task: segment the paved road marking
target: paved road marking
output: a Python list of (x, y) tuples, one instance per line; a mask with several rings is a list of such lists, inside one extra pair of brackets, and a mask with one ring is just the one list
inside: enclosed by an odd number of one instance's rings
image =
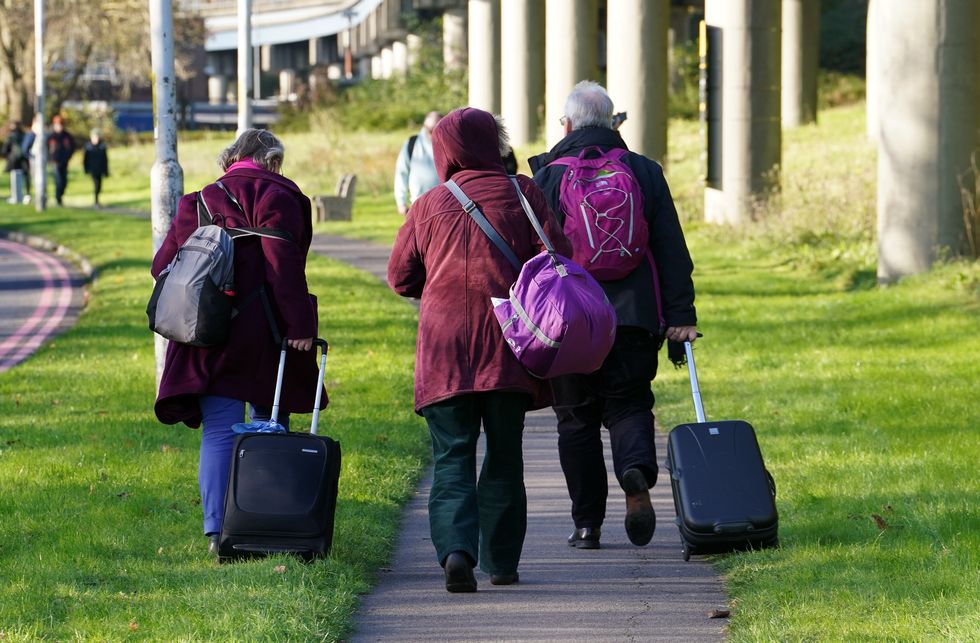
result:
[(34, 265), (44, 284), (37, 305), (32, 313), (13, 334), (0, 345), (0, 373), (8, 370), (27, 357), (54, 333), (66, 316), (72, 299), (72, 285), (69, 273), (59, 261), (45, 253), (23, 245), (0, 239), (0, 249), (17, 255)]

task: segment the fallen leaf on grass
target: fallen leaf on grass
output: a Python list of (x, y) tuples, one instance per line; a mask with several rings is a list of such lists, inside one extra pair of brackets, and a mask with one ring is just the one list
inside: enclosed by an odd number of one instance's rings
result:
[(157, 555), (162, 555), (164, 551), (164, 549), (161, 545), (161, 547), (159, 547), (157, 551)]
[(129, 624), (129, 630), (134, 632), (138, 629), (138, 625), (135, 621), (131, 621)]
[(728, 618), (730, 615), (730, 610), (716, 609), (708, 612), (708, 619)]
[(891, 526), (879, 515), (874, 513), (870, 514), (879, 530), (886, 530)]
[(273, 571), (275, 573), (284, 574), (286, 571), (286, 566), (284, 565), (279, 565), (275, 567), (274, 566)]

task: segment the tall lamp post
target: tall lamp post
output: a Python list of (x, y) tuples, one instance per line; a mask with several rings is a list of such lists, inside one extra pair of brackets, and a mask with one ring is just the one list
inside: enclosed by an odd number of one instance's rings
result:
[(344, 56), (344, 71), (345, 79), (351, 80), (353, 76), (352, 45), (353, 35), (353, 20), (357, 13), (353, 9), (347, 8), (342, 15), (348, 19), (348, 26), (346, 48)]
[(252, 0), (238, 0), (238, 70), (237, 74), (238, 84), (237, 90), (238, 106), (237, 134), (241, 134), (245, 130), (251, 128), (253, 120), (250, 96), (252, 69), (251, 18)]
[[(153, 82), (154, 134), (156, 158), (151, 170), (151, 219), (153, 250), (154, 254), (162, 245), (176, 212), (178, 200), (183, 193), (183, 174), (177, 159), (177, 116), (175, 88), (174, 41), (171, 0), (150, 0), (151, 59)], [(155, 335), (156, 379), (158, 385), (162, 374), (167, 342), (161, 336)]]
[(43, 53), (44, 31), (44, 0), (34, 0), (35, 47), (35, 119), (33, 126), (36, 136), (32, 153), (33, 157), (32, 172), (33, 176), (35, 207), (36, 211), (43, 212), (46, 206), (46, 177), (47, 151), (44, 120), (45, 95)]

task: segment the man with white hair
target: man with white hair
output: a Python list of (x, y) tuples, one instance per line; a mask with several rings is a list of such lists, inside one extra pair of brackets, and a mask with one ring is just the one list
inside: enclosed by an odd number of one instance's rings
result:
[(632, 544), (647, 545), (654, 533), (656, 520), (649, 493), (659, 474), (655, 451), (652, 382), (656, 374), (658, 352), (665, 339), (675, 342), (694, 341), (697, 335), (692, 262), (661, 165), (629, 150), (613, 124), (613, 103), (603, 87), (588, 80), (576, 85), (567, 99), (562, 121), (566, 135), (550, 152), (528, 159), (534, 178), (574, 246), (573, 256), (597, 278), (617, 312), (617, 334), (614, 347), (600, 369), (593, 374), (564, 376), (551, 380), (557, 417), (559, 456), (571, 500), (575, 531), (567, 538), (570, 547), (598, 549), (608, 492), (607, 478), (600, 432), (603, 425), (609, 431), (615, 475), (626, 496), (625, 528)]
[(423, 194), (434, 187), (441, 184), (436, 172), (432, 148), (431, 134), (441, 117), (439, 112), (431, 111), (426, 116), (418, 134), (410, 136), (403, 145), (396, 162), (394, 182), (394, 197), (399, 213), (404, 216), (407, 212), (410, 205)]

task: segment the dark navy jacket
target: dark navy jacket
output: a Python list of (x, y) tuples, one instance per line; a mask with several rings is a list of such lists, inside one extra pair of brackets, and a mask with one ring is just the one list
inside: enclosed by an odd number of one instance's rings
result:
[[(662, 168), (659, 164), (641, 155), (631, 152), (624, 159), (638, 180), (644, 195), (644, 209), (650, 232), (649, 245), (658, 270), (665, 322), (669, 326), (696, 326), (695, 296), (692, 278), (693, 265)], [(628, 149), (618, 132), (611, 129), (594, 127), (575, 130), (562, 139), (551, 151), (528, 159), (534, 181), (539, 185), (548, 203), (563, 225), (565, 216), (560, 205), (560, 187), (565, 165), (547, 165), (561, 157), (576, 156), (587, 147), (596, 146), (604, 150), (612, 148)], [(616, 310), (619, 325), (642, 327), (656, 334), (663, 334), (659, 326), (652, 272), (645, 262), (623, 280), (599, 282)]]

